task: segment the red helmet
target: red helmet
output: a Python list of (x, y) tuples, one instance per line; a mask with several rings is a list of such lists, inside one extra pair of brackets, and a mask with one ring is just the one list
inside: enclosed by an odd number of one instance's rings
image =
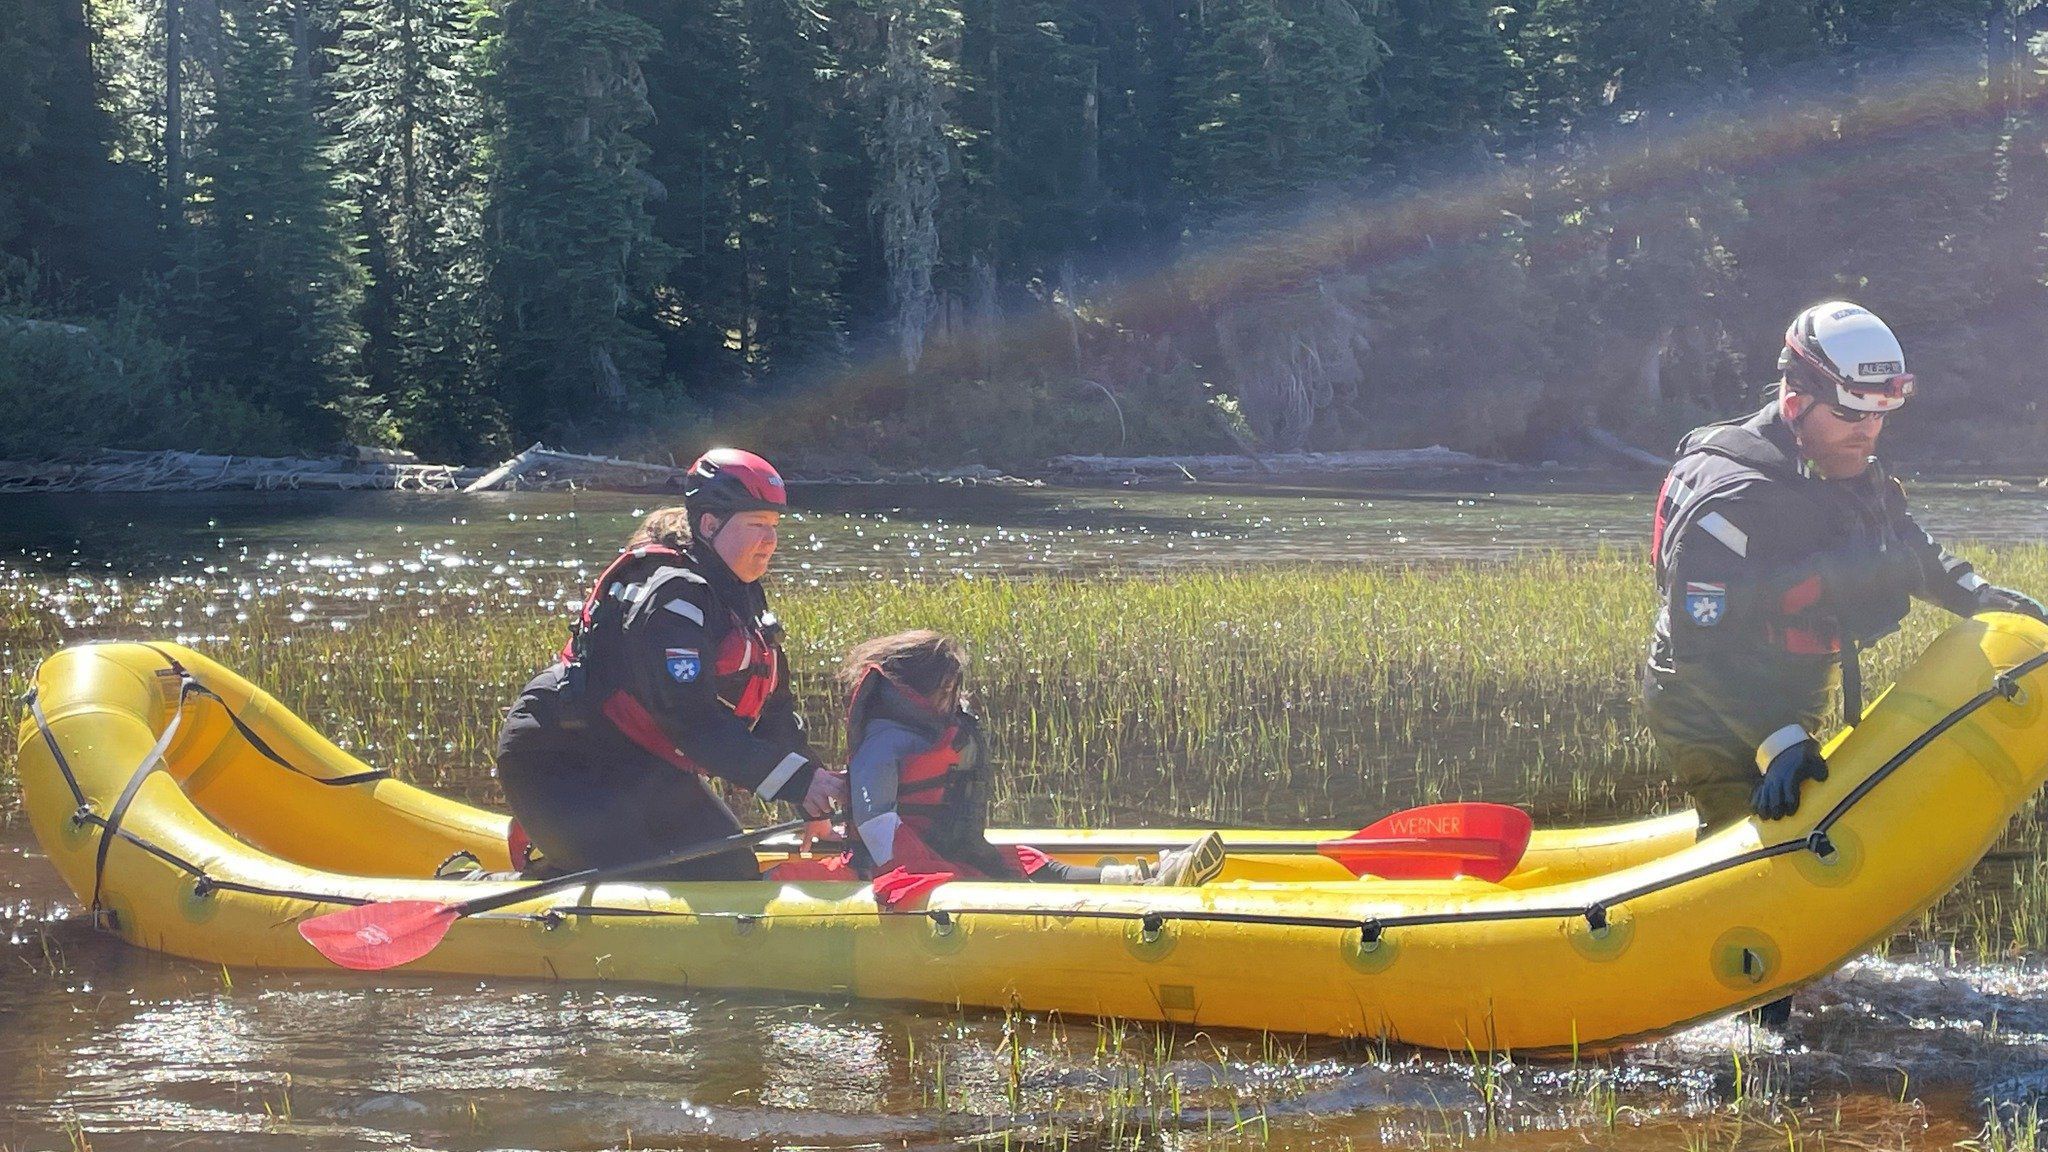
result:
[(695, 460), (688, 471), (684, 489), (684, 501), (693, 518), (708, 514), (723, 518), (738, 512), (754, 510), (783, 511), (787, 506), (784, 483), (776, 469), (760, 456), (743, 450), (728, 448), (713, 448)]

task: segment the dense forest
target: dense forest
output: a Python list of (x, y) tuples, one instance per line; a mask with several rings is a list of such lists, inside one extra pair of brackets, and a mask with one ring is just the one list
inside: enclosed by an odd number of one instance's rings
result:
[(24, 459), (102, 445), (283, 452), (377, 443), (444, 459), (489, 459), (529, 442), (662, 457), (725, 436), (827, 462), (1011, 464), (1057, 452), (1370, 447), (1430, 443), (1536, 458), (1595, 425), (1659, 450), (1690, 420), (1755, 402), (1790, 314), (1833, 295), (1857, 299), (1893, 322), (1924, 385), (1908, 439), (1918, 451), (1993, 460), (2040, 456), (2039, 374), (2048, 362), (2048, 10), (2029, 0), (816, 0), (0, 0), (0, 457)]

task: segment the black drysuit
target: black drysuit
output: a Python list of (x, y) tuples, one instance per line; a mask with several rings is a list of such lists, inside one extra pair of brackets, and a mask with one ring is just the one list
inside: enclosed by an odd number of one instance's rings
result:
[(1907, 511), (1904, 489), (1874, 461), (1859, 477), (1834, 481), (1808, 475), (1801, 466), (1792, 431), (1775, 403), (1746, 418), (1696, 429), (1684, 439), (1658, 499), (1653, 549), (1661, 602), (1645, 675), (1646, 714), (1663, 764), (1691, 794), (1707, 829), (1723, 826), (1749, 815), (1751, 793), (1759, 780), (1754, 751), (1765, 737), (1790, 724), (1819, 736), (1829, 690), (1856, 649), (1896, 629), (1916, 596), (1962, 616), (1993, 609), (2041, 615), (2041, 606), (2026, 596), (1989, 584), (1925, 533)]
[[(533, 843), (557, 871), (619, 865), (737, 832), (742, 825), (708, 785), (708, 775), (731, 781), (767, 799), (799, 802), (819, 768), (794, 705), (777, 622), (758, 583), (741, 583), (710, 546), (699, 543), (683, 554), (659, 546), (627, 554), (609, 568), (593, 592), (570, 649), (527, 685), (508, 713), (499, 738), (498, 773), (507, 798)], [(754, 879), (758, 874), (752, 852), (736, 850), (662, 871), (662, 879)]]

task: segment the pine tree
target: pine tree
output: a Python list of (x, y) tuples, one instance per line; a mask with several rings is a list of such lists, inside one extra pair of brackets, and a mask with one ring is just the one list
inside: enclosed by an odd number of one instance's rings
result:
[(154, 255), (148, 220), (145, 179), (137, 166), (113, 161), (115, 129), (105, 112), (85, 0), (0, 0), (0, 256), (35, 269), (38, 279), (64, 303), (108, 305), (119, 291), (135, 289)]
[(1061, 263), (1095, 242), (1100, 197), (1099, 62), (1088, 37), (1092, 21), (1082, 0), (968, 0), (962, 4), (962, 94), (956, 118), (968, 135), (962, 160), (970, 199), (962, 246), (1001, 268), (1006, 279), (1054, 281)]
[(1988, 367), (1975, 411), (2004, 413), (2008, 426), (2041, 428), (2048, 411), (2028, 371), (2015, 371), (2009, 366), (2048, 363), (2048, 326), (2038, 323), (2048, 296), (2048, 239), (2042, 232), (2048, 225), (2048, 8), (2023, 3), (1997, 6), (1996, 18), (1987, 23), (1987, 47), (1998, 136), (1995, 146), (1990, 218), (1983, 237), (1984, 260), (1980, 274), (1976, 343), (2003, 351), (2002, 362)]
[(330, 443), (336, 436), (372, 433), (362, 401), (360, 365), (362, 335), (354, 320), (362, 279), (348, 243), (349, 223), (315, 113), (311, 78), (300, 66), (293, 13), (279, 0), (236, 0), (225, 7), (224, 61), (214, 123), (194, 161), (196, 228), (171, 283), (190, 292), (183, 298), (196, 373), (284, 416), (309, 446)]
[(468, 313), (449, 293), (483, 292), (473, 268), (480, 224), (474, 163), (466, 155), (483, 122), (467, 71), (475, 46), (462, 0), (351, 0), (345, 8), (330, 86), (337, 161), (361, 219), (370, 278), (365, 305), (370, 393), (398, 415), (400, 436), (417, 447), (438, 453), (468, 454), (479, 449), (493, 422), (475, 373), (483, 331), (475, 323), (448, 328), (448, 316)]
[(861, 84), (870, 124), (868, 146), (875, 168), (873, 207), (888, 270), (889, 325), (906, 372), (915, 372), (922, 356), (926, 330), (935, 309), (933, 279), (940, 262), (939, 201), (948, 166), (945, 63), (938, 54), (940, 42), (955, 31), (945, 14), (918, 0), (878, 0), (874, 14), (881, 58)]
[(1179, 241), (1181, 201), (1172, 179), (1176, 139), (1175, 92), (1185, 50), (1186, 26), (1177, 0), (1100, 0), (1082, 8), (1096, 76), (1092, 89), (1100, 172), (1093, 236), (1097, 257), (1110, 266), (1127, 270), (1153, 265), (1172, 254)]
[(664, 349), (663, 373), (705, 393), (739, 379), (746, 371), (740, 350), (749, 337), (747, 268), (740, 240), (745, 222), (745, 119), (744, 32), (738, 0), (627, 0), (626, 11), (656, 29), (662, 44), (644, 62), (651, 119), (635, 131), (649, 149), (643, 165), (659, 190), (649, 207), (653, 236), (675, 254), (659, 285), (653, 328)]
[(433, 240), (425, 261), (435, 278), (424, 286), (424, 305), (417, 323), (406, 330), (406, 372), (395, 397), (396, 414), (406, 442), (430, 457), (443, 453), (461, 459), (500, 458), (512, 447), (504, 404), (498, 392), (496, 333), (501, 305), (490, 284), (490, 252), (483, 229), (488, 192), (478, 180), (468, 180), (459, 187), (442, 209), (442, 227)]
[(835, 94), (828, 80), (834, 71), (824, 18), (813, 0), (743, 0), (748, 59), (746, 228), (742, 240), (751, 267), (754, 369), (763, 376), (837, 350), (839, 344), (837, 223), (827, 211), (821, 176), (828, 162), (821, 154)]
[(1379, 63), (1379, 40), (1350, 0), (1222, 0), (1202, 6), (1205, 14), (1192, 32), (1185, 77), (1177, 176), (1196, 210), (1212, 216), (1249, 208), (1326, 181), (1359, 173), (1378, 130), (1369, 83)]
[(500, 121), (491, 144), (493, 201), (488, 222), (492, 284), (500, 311), (495, 335), (505, 404), (519, 435), (587, 434), (616, 423), (630, 411), (635, 389), (654, 385), (658, 347), (640, 322), (669, 253), (652, 235), (645, 203), (653, 188), (641, 165), (648, 148), (632, 134), (650, 115), (639, 64), (659, 42), (655, 31), (608, 0), (501, 0), (489, 21), (485, 51), (487, 87)]
[(1984, 77), (1983, 23), (1989, 7), (1980, 0), (1855, 0), (1842, 6), (1845, 44), (1854, 84), (1853, 97), (1838, 111), (1845, 148), (1833, 186), (1839, 198), (1835, 210), (1847, 222), (1838, 249), (1825, 257), (1838, 278), (1839, 292), (1883, 315), (1900, 335), (1917, 373), (1948, 384), (1920, 399), (1922, 413), (1973, 413), (1970, 381), (2004, 374), (1990, 362), (1975, 324), (1984, 312), (1983, 273), (1990, 260), (1999, 123)]
[(1387, 57), (1376, 78), (1381, 153), (1394, 160), (1428, 149), (1489, 147), (1511, 127), (1508, 120), (1517, 82), (1512, 58), (1490, 0), (1395, 0), (1385, 8), (1379, 31), (1387, 47)]
[[(1565, 161), (1541, 177), (1547, 209), (1538, 219), (1539, 255), (1534, 271), (1562, 318), (1551, 350), (1575, 372), (1555, 383), (1552, 408), (1575, 422), (1588, 405), (1602, 403), (1628, 416), (1652, 402), (1694, 395), (1713, 380), (1723, 323), (1719, 302), (1729, 294), (1733, 264), (1725, 239), (1743, 218), (1740, 199), (1719, 154), (1734, 139), (1712, 115), (1742, 97), (1737, 33), (1725, 8), (1703, 0), (1580, 0), (1570, 8), (1576, 62), (1553, 88), (1573, 113)], [(1667, 379), (1666, 365), (1681, 346), (1701, 354), (1682, 358), (1701, 369), (1688, 379)]]

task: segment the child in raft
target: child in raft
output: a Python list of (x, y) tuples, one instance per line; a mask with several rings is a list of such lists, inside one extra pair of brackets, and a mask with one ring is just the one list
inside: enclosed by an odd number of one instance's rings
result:
[(1225, 862), (1222, 838), (1212, 831), (1187, 848), (1162, 852), (1157, 862), (1113, 863), (1097, 867), (1066, 864), (1027, 846), (997, 846), (986, 841), (987, 764), (977, 718), (965, 708), (966, 650), (957, 640), (931, 630), (914, 630), (867, 640), (850, 650), (840, 676), (850, 695), (847, 720), (848, 772), (854, 869), (866, 879), (900, 868), (911, 873), (947, 872), (959, 877), (1075, 884), (1198, 886), (1216, 878)]

